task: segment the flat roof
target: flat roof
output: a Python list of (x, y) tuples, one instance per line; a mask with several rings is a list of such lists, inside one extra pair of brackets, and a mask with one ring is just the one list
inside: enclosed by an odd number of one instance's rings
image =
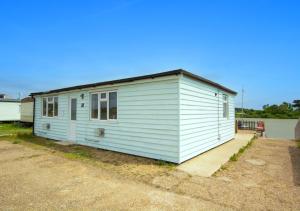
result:
[(51, 90), (48, 91), (31, 93), (30, 96), (40, 95), (49, 94), (68, 91), (80, 89), (82, 89), (94, 87), (106, 85), (111, 85), (121, 83), (137, 81), (137, 80), (150, 79), (167, 76), (173, 75), (177, 75), (181, 74), (196, 80), (207, 84), (232, 94), (236, 95), (238, 93), (217, 83), (194, 74), (185, 70), (181, 69), (176, 69), (178, 70), (173, 70), (159, 73), (146, 75), (127, 78), (115, 80), (101, 82), (82, 85), (73, 86), (69, 87)]
[(20, 100), (18, 99), (0, 99), (0, 102), (20, 102)]
[(22, 103), (31, 102), (33, 102), (33, 98), (30, 96), (28, 97), (26, 97), (22, 99), (21, 100)]

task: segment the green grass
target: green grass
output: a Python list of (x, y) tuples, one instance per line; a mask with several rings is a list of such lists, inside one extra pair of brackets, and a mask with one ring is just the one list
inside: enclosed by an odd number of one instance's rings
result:
[[(248, 145), (246, 145), (239, 150), (238, 153), (236, 153), (230, 157), (229, 162), (236, 162), (239, 158), (245, 151), (248, 148), (252, 145), (254, 141), (257, 137), (253, 137), (247, 144)], [(228, 169), (229, 165), (229, 163), (226, 163), (220, 167), (220, 169), (216, 171), (213, 175), (214, 176), (216, 176), (220, 171), (224, 171), (224, 170)]]
[[(102, 161), (101, 156), (99, 159), (97, 152), (94, 148), (86, 147), (87, 146), (76, 145), (66, 146), (57, 144), (56, 141), (40, 137), (34, 136), (30, 133), (26, 132), (20, 132), (22, 133), (17, 133), (13, 135), (7, 136), (0, 138), (0, 141), (3, 140), (11, 142), (13, 144), (21, 144), (33, 148), (38, 149), (49, 150), (53, 153), (57, 153), (62, 156), (69, 159), (82, 160), (93, 163), (103, 166), (104, 165), (111, 166), (116, 164), (112, 161), (111, 163), (106, 160)], [(169, 170), (173, 170), (176, 166), (176, 164), (160, 160), (153, 160), (151, 163), (155, 165)], [(115, 152), (110, 152), (113, 153)]]
[[(53, 152), (61, 152), (64, 157), (71, 159), (78, 159), (91, 158), (93, 157), (89, 150), (87, 149), (83, 146), (66, 146), (60, 145), (55, 143), (55, 141), (39, 137), (34, 136), (30, 133), (26, 132), (21, 132), (8, 136), (6, 136), (4, 140), (9, 141), (13, 144), (21, 144), (28, 145), (28, 144), (32, 147), (36, 148), (40, 148), (53, 150)], [(1, 141), (1, 136), (0, 139)]]
[(244, 151), (252, 145), (254, 140), (255, 140), (255, 137), (253, 138), (248, 142), (246, 146), (242, 147), (238, 152), (231, 156), (229, 160), (235, 162), (233, 161), (237, 161), (240, 156), (244, 153)]
[(297, 143), (298, 148), (300, 148), (300, 139), (298, 140), (296, 140), (296, 145)]
[(15, 140), (11, 143), (16, 144), (18, 144), (22, 142), (19, 140)]
[(160, 161), (159, 159), (157, 164), (160, 166), (162, 166), (170, 168), (174, 168), (176, 165), (176, 164), (169, 162), (161, 160)]
[(32, 128), (30, 127), (24, 127), (17, 123), (1, 123), (0, 126), (0, 136), (11, 135), (17, 135), (19, 133), (32, 133)]
[(64, 153), (64, 157), (71, 159), (79, 159), (92, 158), (91, 154), (85, 151), (83, 151), (77, 150), (79, 151)]

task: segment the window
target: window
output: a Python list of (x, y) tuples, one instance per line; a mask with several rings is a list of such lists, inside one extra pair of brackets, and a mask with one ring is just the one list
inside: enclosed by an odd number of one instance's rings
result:
[(77, 99), (76, 98), (72, 98), (71, 101), (71, 120), (76, 120), (77, 118), (76, 119), (77, 115)]
[(94, 119), (98, 119), (98, 94), (92, 94), (91, 97), (91, 118)]
[(105, 92), (95, 93), (91, 94), (91, 119), (110, 120), (117, 119), (117, 92), (115, 91), (111, 91), (109, 92)]
[(42, 115), (46, 117), (57, 117), (58, 115), (58, 97), (44, 97), (42, 101)]
[(54, 97), (54, 116), (58, 116), (58, 97)]
[(43, 98), (43, 116), (48, 116), (46, 115), (47, 113), (47, 98)]
[(107, 120), (107, 101), (100, 101), (100, 119), (103, 120)]
[(110, 92), (109, 95), (109, 119), (117, 119), (117, 93), (115, 92)]
[(229, 109), (228, 96), (224, 94), (223, 95), (223, 118), (229, 118)]

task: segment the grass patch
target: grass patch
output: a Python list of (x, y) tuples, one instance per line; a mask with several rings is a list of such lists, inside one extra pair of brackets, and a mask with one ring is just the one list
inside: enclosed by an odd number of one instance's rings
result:
[(46, 148), (58, 151), (63, 152), (63, 156), (67, 158), (73, 159), (92, 158), (92, 154), (86, 149), (82, 146), (75, 145), (73, 146), (65, 146), (57, 144), (56, 144), (54, 140), (47, 139), (39, 137), (33, 136), (32, 134), (24, 133), (18, 133), (16, 136), (17, 140), (13, 142), (21, 140), (25, 142), (37, 145), (41, 147), (46, 147)]
[(297, 147), (300, 148), (300, 140), (296, 140)]
[[(256, 138), (258, 137), (254, 136), (247, 144), (248, 145), (246, 145), (239, 150), (238, 153), (236, 153), (229, 158), (229, 162), (236, 162), (241, 155), (245, 152), (245, 150), (251, 146)], [(221, 166), (219, 170), (218, 170), (212, 175), (215, 176), (221, 171), (228, 169), (229, 165), (229, 163), (225, 163), (225, 164)]]
[(15, 135), (19, 133), (32, 133), (32, 127), (27, 127), (23, 126), (19, 123), (1, 123), (0, 126), (0, 136), (13, 135)]
[[(145, 161), (149, 165), (155, 165), (162, 168), (168, 169), (172, 169), (177, 165), (170, 162), (159, 160), (155, 160), (144, 158), (140, 158), (135, 156), (127, 155), (121, 153), (108, 151), (90, 147), (86, 146), (76, 145), (66, 146), (57, 144), (56, 141), (40, 137), (34, 136), (30, 133), (17, 133), (16, 135), (4, 137), (6, 138), (2, 140), (9, 141), (14, 144), (20, 144), (27, 145), (34, 148), (41, 149), (51, 150), (53, 152), (58, 152), (64, 157), (70, 159), (74, 159), (96, 161), (100, 161), (100, 163), (111, 164), (117, 166), (123, 165), (127, 165), (125, 160), (124, 162), (121, 157), (125, 157), (130, 162), (138, 164), (140, 162), (136, 160), (141, 160), (141, 165), (145, 165)], [(100, 154), (104, 154), (104, 158), (102, 155)], [(112, 159), (106, 157), (111, 157)]]
[(114, 173), (114, 175), (129, 178), (152, 185), (152, 180), (156, 177), (168, 174), (172, 171), (175, 171), (176, 164), (164, 161), (145, 158), (137, 156), (116, 152), (79, 145), (68, 145), (68, 146), (57, 144), (56, 141), (40, 137), (34, 136), (29, 133), (17, 133), (17, 134), (3, 138), (0, 137), (0, 141), (8, 141), (14, 144), (19, 144), (23, 146), (38, 150), (44, 150), (49, 152), (47, 153), (55, 153), (55, 156), (59, 156), (63, 158), (80, 162), (100, 168)]
[(232, 161), (237, 161), (238, 159), (238, 153), (235, 153), (235, 154), (231, 156), (229, 160)]
[(76, 152), (72, 152), (64, 153), (64, 157), (71, 159), (78, 159), (91, 158), (91, 155), (89, 153), (82, 151), (78, 151)]
[(16, 144), (22, 143), (21, 142), (21, 140), (15, 140), (11, 143)]
[(170, 168), (174, 168), (176, 165), (176, 164), (169, 162), (161, 160), (158, 160), (157, 163), (157, 165), (166, 167)]
[(255, 137), (254, 137), (246, 144), (248, 145), (246, 145), (239, 150), (238, 153), (236, 153), (230, 157), (229, 161), (233, 161), (233, 162), (237, 161), (240, 156), (244, 153), (244, 151), (252, 145), (254, 140), (257, 138)]

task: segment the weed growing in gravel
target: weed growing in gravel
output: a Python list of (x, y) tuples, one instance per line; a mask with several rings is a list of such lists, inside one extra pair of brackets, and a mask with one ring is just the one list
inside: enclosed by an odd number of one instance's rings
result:
[(157, 164), (160, 166), (163, 166), (167, 167), (172, 168), (176, 166), (176, 164), (161, 160), (160, 161), (159, 159)]
[[(253, 137), (247, 144), (247, 145), (241, 148), (238, 152), (239, 153), (236, 153), (229, 158), (230, 163), (231, 162), (234, 162), (238, 160), (238, 159), (245, 150), (250, 147), (253, 143), (253, 141), (258, 137)], [(225, 170), (229, 167), (228, 163), (225, 163), (225, 164), (221, 166), (219, 170), (218, 170), (212, 175), (215, 176), (219, 173), (218, 172)]]
[(300, 148), (300, 139), (298, 140), (296, 140), (296, 145), (297, 143), (298, 148)]
[(91, 156), (88, 152), (82, 151), (78, 151), (76, 152), (72, 152), (64, 153), (63, 155), (67, 158), (73, 159), (77, 159), (90, 158)]
[(11, 143), (16, 144), (18, 144), (22, 142), (19, 140), (15, 140)]
[(229, 160), (232, 161), (237, 161), (238, 159), (238, 153), (235, 153), (235, 154), (231, 156)]
[(255, 139), (255, 137), (253, 137), (247, 144), (247, 145), (241, 148), (238, 152), (231, 156), (229, 160), (232, 161), (237, 161), (239, 157), (240, 157), (242, 153), (244, 153), (245, 150), (250, 147)]

